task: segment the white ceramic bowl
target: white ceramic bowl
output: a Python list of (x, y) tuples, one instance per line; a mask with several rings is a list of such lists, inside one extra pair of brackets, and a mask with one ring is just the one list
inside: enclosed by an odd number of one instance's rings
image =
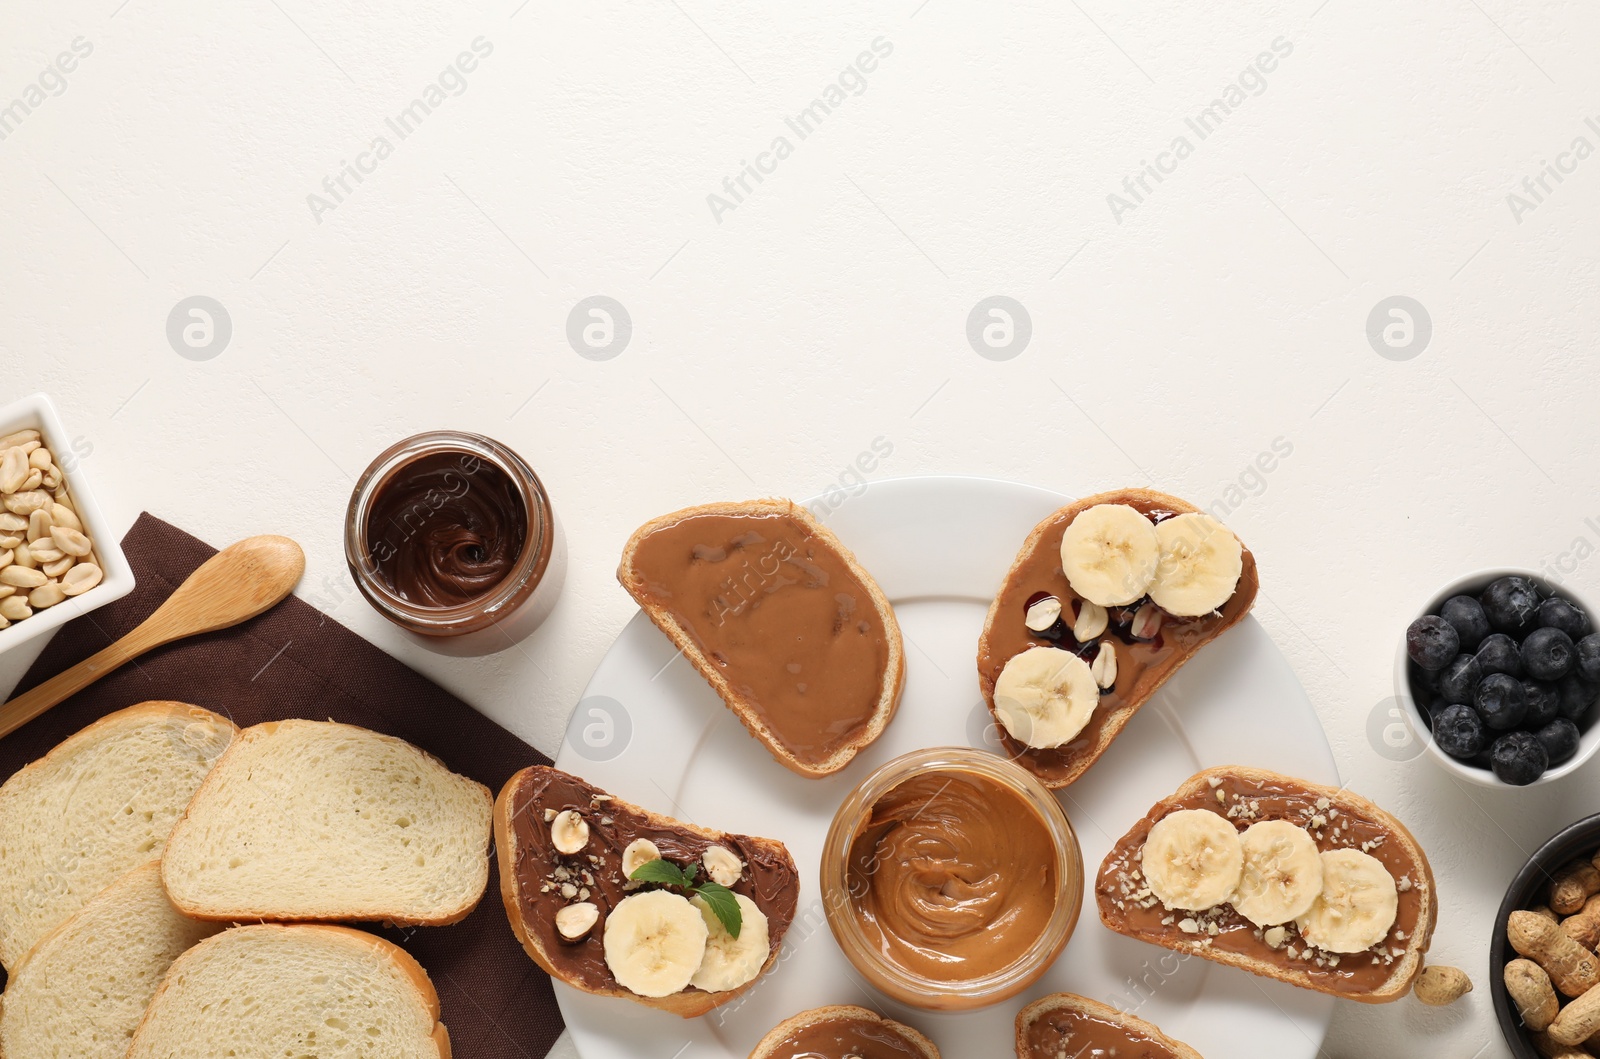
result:
[(0, 438), (26, 428), (40, 431), (45, 445), (57, 455), (57, 465), (62, 467), (72, 504), (93, 544), (104, 574), (102, 581), (91, 590), (0, 629), (0, 654), (56, 629), (72, 619), (129, 594), (135, 586), (135, 576), (87, 482), (81, 458), (76, 458), (72, 436), (67, 432), (52, 401), (40, 392), (0, 408)]
[[(1509, 789), (1520, 789), (1498, 779), (1492, 771), (1453, 758), (1438, 747), (1412, 693), (1404, 628), (1399, 636), (1394, 669), (1395, 696), (1415, 738), (1425, 746), (1427, 754), (1445, 770), (1463, 779), (1481, 786)], [(1433, 596), (1407, 623), (1427, 614), (1437, 614), (1442, 603), (1456, 595), (1478, 596), (1490, 583), (1503, 576), (1514, 575), (1527, 578), (1537, 585), (1542, 596), (1560, 595), (1584, 610), (1596, 630), (1600, 630), (1600, 613), (1591, 600), (1569, 586), (1554, 584), (1544, 577), (1529, 570), (1507, 568), (1481, 570), (1452, 581)], [(1579, 750), (1568, 762), (1549, 769), (1528, 788), (1553, 781), (1581, 769), (1600, 748), (1600, 720), (1591, 720), (1589, 728), (1581, 733)]]

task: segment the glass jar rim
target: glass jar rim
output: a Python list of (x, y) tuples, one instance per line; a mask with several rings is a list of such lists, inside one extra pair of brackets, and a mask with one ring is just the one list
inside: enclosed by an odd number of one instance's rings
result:
[[(512, 610), (542, 577), (552, 557), (553, 529), (549, 499), (540, 480), (525, 460), (507, 446), (486, 436), (464, 431), (437, 430), (417, 434), (398, 441), (374, 458), (357, 481), (348, 504), (344, 542), (347, 565), (360, 593), (381, 613), (398, 624), (436, 635), (459, 635), (487, 627)], [(456, 453), (483, 461), (504, 473), (523, 501), (527, 522), (526, 536), (510, 571), (492, 589), (464, 603), (449, 607), (418, 606), (397, 594), (382, 577), (372, 557), (367, 534), (374, 497), (400, 470), (430, 455)]]
[[(1073, 933), (1080, 913), (1085, 882), (1081, 850), (1072, 825), (1054, 794), (1036, 777), (1013, 762), (990, 752), (964, 747), (933, 747), (909, 752), (882, 765), (858, 784), (837, 809), (825, 840), (819, 874), (825, 915), (837, 942), (849, 960), (865, 973), (860, 961), (869, 963), (874, 973), (888, 983), (887, 993), (916, 1006), (918, 996), (930, 1001), (969, 1000), (962, 1007), (977, 1007), (999, 1002), (1022, 990), (1047, 970)], [(966, 772), (992, 780), (1016, 794), (1042, 820), (1056, 847), (1057, 893), (1051, 916), (1032, 946), (1005, 967), (980, 977), (952, 982), (928, 978), (886, 961), (869, 945), (854, 917), (847, 875), (850, 848), (862, 822), (882, 797), (913, 776), (946, 771)]]

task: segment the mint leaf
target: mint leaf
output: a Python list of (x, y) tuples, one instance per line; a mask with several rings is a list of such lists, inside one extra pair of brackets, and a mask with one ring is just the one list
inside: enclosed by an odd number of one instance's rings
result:
[(661, 884), (686, 888), (692, 885), (693, 874), (687, 874), (675, 864), (667, 860), (658, 858), (647, 862), (638, 867), (629, 877), (633, 881)]
[(702, 897), (732, 938), (738, 939), (742, 928), (742, 911), (732, 891), (722, 885), (709, 881), (696, 888), (696, 892)]

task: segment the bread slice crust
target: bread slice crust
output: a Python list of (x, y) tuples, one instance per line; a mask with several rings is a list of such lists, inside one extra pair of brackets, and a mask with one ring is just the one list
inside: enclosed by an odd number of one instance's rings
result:
[[(193, 797), (172, 833), (170, 855), (163, 858), (163, 879), (175, 907), (193, 918), (230, 922), (269, 921), (321, 922), (360, 921), (383, 922), (401, 926), (443, 926), (460, 922), (477, 906), (487, 888), (492, 806), (492, 795), (486, 786), (453, 772), (436, 757), (396, 737), (350, 725), (297, 719), (262, 723), (242, 730)], [(482, 812), (470, 824), (474, 833), (464, 838), (482, 851), (481, 861), (474, 857), (468, 869), (472, 873), (458, 898), (427, 910), (405, 909), (376, 900), (338, 908), (308, 908), (302, 904), (244, 903), (207, 894), (204, 882), (187, 878), (181, 863), (192, 859), (188, 844), (204, 842), (201, 832), (214, 803), (221, 801), (223, 786), (235, 781), (234, 771), (250, 769), (244, 762), (260, 745), (288, 728), (323, 732), (330, 736), (370, 740), (400, 748), (403, 757), (414, 755), (421, 768), (456, 788)]]
[[(172, 825), (163, 823), (158, 835), (140, 824), (161, 817), (174, 822), (222, 751), (239, 732), (230, 719), (189, 703), (154, 699), (112, 712), (73, 734), (42, 757), (16, 772), (0, 788), (0, 852), (8, 853), (6, 879), (0, 882), (0, 963), (12, 970), (46, 931), (58, 925), (119, 876), (161, 852)], [(81, 778), (95, 773), (92, 759), (121, 738), (137, 738), (148, 726), (165, 728), (165, 746), (175, 770), (181, 768), (193, 781), (175, 793), (173, 805), (144, 801), (144, 791), (153, 778), (145, 768), (105, 785), (106, 804), (95, 808), (90, 817), (116, 821), (127, 847), (114, 849), (85, 831), (80, 820), (63, 819), (57, 826), (28, 825), (29, 809), (65, 812), (70, 800), (82, 814), (89, 787)], [(48, 923), (23, 921), (20, 909), (48, 907), (58, 913)], [(26, 847), (36, 844), (47, 862), (30, 866)], [(68, 783), (71, 789), (50, 793), (41, 784)], [(85, 760), (84, 772), (72, 772)]]
[(884, 1017), (869, 1009), (852, 1005), (830, 1005), (801, 1012), (781, 1022), (766, 1034), (750, 1053), (749, 1059), (792, 1059), (791, 1055), (778, 1053), (778, 1048), (790, 1035), (831, 1022), (865, 1022), (880, 1025), (899, 1036), (925, 1059), (940, 1059), (940, 1053), (932, 1041), (914, 1028)]
[[(1062, 992), (1045, 996), (1027, 1005), (1019, 1011), (1015, 1021), (1015, 1044), (1018, 1059), (1040, 1059), (1032, 1054), (1028, 1040), (1029, 1032), (1037, 1021), (1056, 1011), (1065, 1011), (1123, 1029), (1130, 1035), (1130, 1040), (1142, 1037), (1160, 1045), (1172, 1054), (1173, 1059), (1204, 1059), (1195, 1049), (1166, 1035), (1150, 1022), (1080, 995)], [(1072, 1055), (1089, 1053), (1074, 1051)]]
[[(510, 926), (530, 958), (552, 977), (582, 991), (600, 996), (619, 997), (687, 1018), (699, 1016), (740, 996), (759, 982), (776, 965), (788, 925), (792, 922), (798, 902), (798, 873), (786, 847), (776, 840), (752, 836), (737, 836), (687, 823), (604, 794), (605, 813), (614, 820), (630, 816), (648, 828), (682, 832), (700, 838), (708, 844), (721, 844), (735, 838), (762, 851), (786, 864), (795, 886), (782, 896), (787, 906), (781, 909), (757, 902), (769, 919), (770, 954), (760, 973), (748, 983), (734, 989), (713, 993), (691, 988), (659, 999), (641, 996), (616, 983), (607, 970), (607, 984), (583, 982), (552, 955), (550, 948), (528, 922), (528, 908), (547, 909), (552, 916), (561, 903), (553, 898), (540, 902), (540, 894), (524, 892), (519, 864), (531, 851), (525, 849), (512, 824), (516, 814), (534, 811), (532, 804), (517, 804), (517, 795), (526, 778), (539, 771), (560, 774), (558, 770), (536, 765), (515, 774), (503, 787), (495, 802), (494, 829), (502, 898)], [(600, 906), (601, 919), (595, 928), (596, 936), (603, 936), (604, 916), (610, 912), (598, 891), (589, 899)]]
[[(1055, 550), (1066, 525), (1082, 511), (1101, 504), (1126, 504), (1143, 512), (1164, 511), (1183, 515), (1201, 510), (1181, 498), (1150, 489), (1125, 488), (1084, 497), (1050, 514), (1031, 530), (992, 600), (980, 637), (977, 655), (980, 690), (998, 728), (1005, 753), (1053, 789), (1064, 788), (1078, 779), (1102, 756), (1135, 714), (1191, 657), (1249, 614), (1259, 589), (1259, 574), (1253, 553), (1241, 541), (1243, 568), (1239, 582), (1220, 616), (1197, 619), (1166, 619), (1166, 624), (1184, 623), (1189, 633), (1181, 639), (1170, 637), (1171, 648), (1160, 663), (1146, 667), (1129, 679), (1127, 662), (1122, 662), (1123, 675), (1113, 693), (1103, 696), (1087, 726), (1067, 747), (1044, 751), (1033, 749), (1010, 736), (999, 723), (994, 704), (994, 684), (1010, 653), (993, 649), (998, 627), (1007, 622), (1022, 627), (1022, 608), (1008, 606), (1019, 594), (1024, 597), (1040, 586), (1025, 583), (1041, 562), (1049, 566), (1059, 584), (1057, 592), (1065, 608), (1076, 595), (1069, 590)], [(1071, 625), (1071, 610), (1064, 609), (1062, 620)], [(1048, 641), (1034, 637), (1029, 642), (1048, 646)]]
[[(819, 778), (844, 768), (855, 755), (878, 738), (897, 710), (905, 675), (903, 640), (892, 607), (878, 584), (837, 537), (801, 505), (783, 498), (766, 498), (747, 501), (707, 503), (656, 517), (636, 530), (625, 545), (616, 576), (652, 622), (665, 633), (747, 729), (785, 767), (801, 775)], [(886, 633), (888, 656), (874, 706), (861, 732), (820, 761), (805, 761), (785, 745), (780, 733), (764, 720), (751, 700), (734, 686), (728, 673), (706, 656), (687, 627), (649, 595), (646, 580), (634, 566), (640, 544), (653, 533), (691, 518), (710, 515), (733, 516), (786, 516), (798, 522), (815, 541), (839, 557), (867, 593)]]
[(442, 1012), (437, 993), (425, 969), (405, 950), (378, 936), (353, 928), (327, 924), (267, 924), (235, 926), (211, 937), (188, 950), (173, 963), (134, 1034), (128, 1053), (129, 1059), (143, 1059), (161, 1054), (149, 1040), (160, 1007), (175, 988), (175, 983), (197, 966), (218, 946), (240, 944), (256, 938), (296, 936), (349, 947), (391, 962), (415, 994), (415, 999), (432, 1023), (429, 1039), (438, 1059), (451, 1059), (451, 1046), (447, 1028), (440, 1020)]
[[(1365, 1003), (1389, 1003), (1406, 995), (1421, 969), (1437, 920), (1437, 896), (1432, 868), (1420, 844), (1399, 820), (1367, 799), (1348, 790), (1313, 783), (1263, 769), (1233, 765), (1206, 769), (1187, 780), (1173, 794), (1161, 800), (1114, 845), (1100, 867), (1094, 894), (1102, 923), (1118, 933), (1307, 989)], [(1286, 819), (1309, 830), (1320, 851), (1353, 847), (1380, 859), (1396, 882), (1401, 911), (1383, 941), (1361, 953), (1340, 955), (1338, 965), (1318, 966), (1319, 952), (1295, 958), (1288, 951), (1303, 952), (1304, 943), (1294, 931), (1277, 950), (1230, 909), (1222, 921), (1227, 948), (1202, 930), (1186, 932), (1176, 922), (1197, 914), (1165, 911), (1152, 895), (1139, 898), (1140, 882), (1131, 876), (1151, 827), (1168, 813), (1185, 808), (1210, 808), (1229, 819), (1238, 830), (1265, 819)], [(1157, 916), (1171, 916), (1174, 924), (1154, 924)], [(1228, 793), (1247, 792), (1237, 799)]]

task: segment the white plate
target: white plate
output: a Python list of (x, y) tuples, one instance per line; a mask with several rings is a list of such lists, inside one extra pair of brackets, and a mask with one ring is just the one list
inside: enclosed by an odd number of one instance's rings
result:
[(975, 650), (987, 606), (1029, 529), (1071, 498), (1033, 487), (966, 476), (878, 481), (823, 517), (891, 598), (906, 640), (907, 680), (898, 714), (883, 736), (841, 772), (820, 781), (799, 777), (776, 763), (641, 612), (628, 624), (596, 670), (573, 716), (556, 764), (638, 805), (721, 830), (775, 837), (787, 843), (803, 878), (799, 912), (778, 965), (747, 994), (699, 1019), (686, 1020), (624, 1001), (594, 997), (557, 983), (557, 997), (582, 1059), (743, 1059), (767, 1029), (800, 1010), (840, 1002), (866, 1005), (924, 1030), (950, 1059), (1011, 1055), (1014, 1015), (1025, 1002), (1064, 989), (1131, 1009), (1207, 1055), (1235, 1054), (1246, 1035), (1250, 1054), (1313, 1058), (1324, 1039), (1333, 999), (1114, 935), (1099, 923), (1091, 882), (1111, 844), (1159, 799), (1200, 768), (1231, 763), (1262, 766), (1338, 786), (1331, 750), (1309, 701), (1288, 665), (1252, 617), (1225, 634), (1184, 667), (1138, 714), (1094, 768), (1060, 796), (1080, 839), (1089, 883), (1077, 932), (1056, 964), (1025, 994), (982, 1011), (942, 1016), (897, 1005), (865, 985), (837, 947), (822, 914), (817, 881), (818, 858), (833, 811), (849, 790), (879, 764), (915, 748), (943, 745), (982, 745), (990, 723), (976, 683)]

